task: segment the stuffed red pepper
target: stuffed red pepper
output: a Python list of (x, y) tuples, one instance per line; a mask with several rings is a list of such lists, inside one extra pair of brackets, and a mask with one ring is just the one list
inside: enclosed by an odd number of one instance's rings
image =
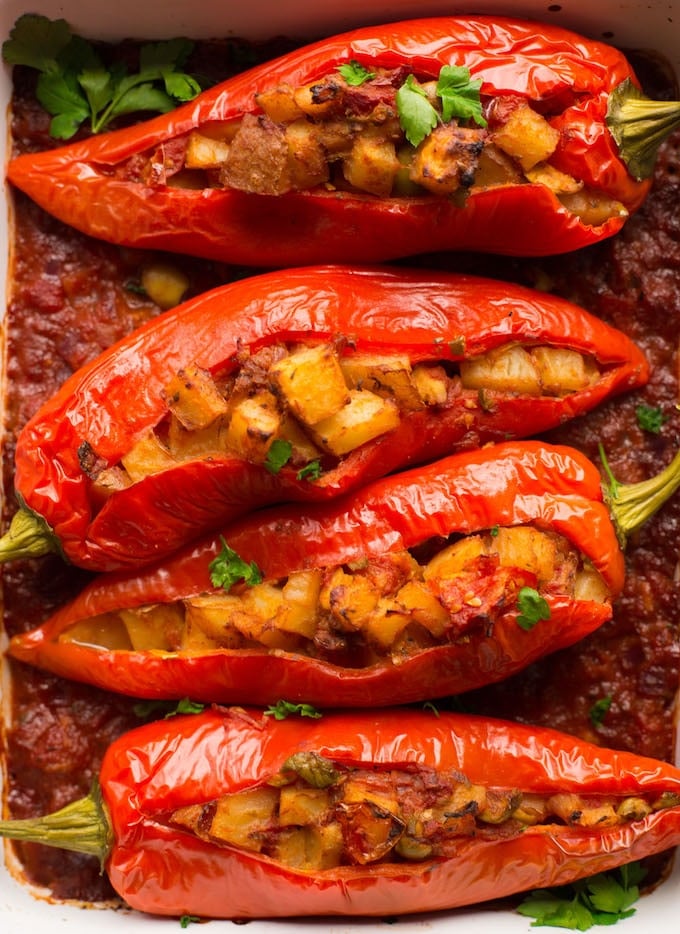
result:
[(0, 834), (98, 854), (115, 889), (130, 906), (152, 914), (240, 920), (292, 916), (387, 916), (452, 909), (538, 888), (569, 883), (664, 850), (680, 843), (680, 771), (667, 763), (597, 747), (549, 729), (453, 714), (394, 710), (380, 714), (360, 712), (278, 720), (253, 710), (231, 709), (157, 721), (123, 736), (107, 750), (94, 794), (45, 819), (0, 822)]
[(644, 100), (630, 64), (617, 49), (554, 26), (498, 17), (443, 17), (367, 27), (315, 43), (227, 80), (175, 111), (144, 123), (38, 154), (25, 154), (9, 162), (8, 179), (55, 216), (88, 234), (116, 243), (181, 252), (249, 266), (286, 266), (322, 262), (374, 262), (436, 250), (458, 249), (538, 256), (574, 250), (616, 233), (645, 198), (659, 140), (678, 123), (678, 105)]

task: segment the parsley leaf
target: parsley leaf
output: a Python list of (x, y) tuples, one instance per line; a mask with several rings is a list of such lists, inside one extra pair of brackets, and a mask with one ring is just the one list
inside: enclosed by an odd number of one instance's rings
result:
[(546, 620), (550, 618), (550, 608), (547, 602), (535, 589), (525, 586), (519, 590), (517, 606), (520, 612), (517, 618), (517, 623), (523, 630), (528, 631), (532, 629), (541, 620)]
[(322, 714), (311, 705), (304, 703), (295, 704), (284, 700), (278, 700), (276, 704), (268, 707), (264, 712), (265, 716), (272, 716), (277, 720), (281, 720), (285, 719), (290, 715), (297, 715), (316, 719), (322, 717)]
[(428, 99), (426, 92), (412, 75), (408, 75), (405, 82), (398, 90), (396, 94), (396, 101), (400, 124), (409, 142), (416, 148), (435, 127), (439, 120), (437, 112)]
[(321, 465), (319, 460), (314, 460), (309, 463), (299, 470), (296, 476), (298, 480), (307, 479), (311, 481), (317, 479), (321, 476), (322, 470)]
[(572, 885), (546, 890), (538, 890), (529, 894), (517, 909), (520, 914), (534, 918), (531, 926), (551, 926), (585, 931), (596, 925), (611, 925), (634, 914), (636, 910), (631, 907), (639, 897), (639, 884), (646, 873), (639, 863), (631, 863), (609, 873), (601, 873), (577, 882)]
[(605, 717), (609, 710), (613, 701), (613, 697), (611, 695), (607, 695), (594, 702), (589, 711), (589, 718), (593, 727), (597, 728), (601, 726)]
[(275, 439), (270, 446), (264, 464), (265, 468), (272, 474), (277, 474), (288, 461), (292, 453), (292, 446), (290, 442), (282, 439)]
[(255, 562), (246, 563), (235, 551), (228, 546), (224, 538), (220, 537), (222, 544), (222, 551), (209, 565), (212, 586), (221, 587), (227, 592), (236, 582), (242, 581), (251, 587), (263, 580), (260, 570)]
[(375, 77), (375, 73), (371, 72), (354, 59), (349, 62), (338, 66), (337, 70), (350, 86), (359, 86), (365, 82)]
[(482, 109), (480, 97), (481, 79), (471, 79), (469, 69), (462, 66), (442, 66), (436, 88), (437, 94), (442, 98), (442, 118), (444, 122), (448, 122), (454, 117), (473, 120), (478, 126), (486, 127), (487, 123), (482, 114)]
[(635, 411), (636, 417), (639, 427), (646, 431), (653, 433), (658, 434), (665, 423), (668, 419), (659, 407), (653, 407), (642, 404), (637, 406)]
[(202, 712), (206, 706), (202, 703), (192, 701), (188, 698), (183, 698), (174, 704), (168, 701), (156, 700), (140, 701), (134, 705), (133, 710), (136, 716), (144, 719), (159, 714), (163, 714), (163, 718), (167, 719), (178, 714), (196, 714)]
[(140, 48), (139, 71), (129, 75), (123, 65), (106, 66), (90, 43), (81, 37), (72, 34), (68, 23), (64, 19), (53, 21), (39, 14), (25, 14), (18, 19), (2, 48), (3, 59), (9, 64), (27, 66), (40, 71), (36, 91), (37, 99), (52, 117), (50, 132), (56, 139), (69, 139), (87, 122), (92, 133), (102, 132), (118, 116), (144, 111), (168, 112), (180, 102), (193, 99), (201, 90), (197, 80), (180, 71), (193, 47), (190, 41), (181, 38), (146, 44)]

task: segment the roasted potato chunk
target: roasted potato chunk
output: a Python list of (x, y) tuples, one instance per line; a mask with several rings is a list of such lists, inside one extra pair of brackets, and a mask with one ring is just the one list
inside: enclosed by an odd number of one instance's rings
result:
[(336, 353), (331, 345), (323, 344), (298, 349), (273, 364), (269, 372), (272, 382), (290, 410), (304, 424), (312, 426), (333, 415), (342, 407), (349, 402), (349, 392)]
[(314, 434), (319, 444), (330, 453), (339, 456), (344, 455), (373, 439), (397, 428), (400, 423), (399, 409), (395, 402), (364, 390), (350, 390), (348, 403), (334, 414), (314, 424)]

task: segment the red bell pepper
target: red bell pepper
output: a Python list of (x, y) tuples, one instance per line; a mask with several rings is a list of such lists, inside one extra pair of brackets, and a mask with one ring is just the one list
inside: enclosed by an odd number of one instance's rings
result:
[[(546, 255), (574, 250), (616, 233), (648, 193), (652, 162), (660, 141), (654, 137), (677, 125), (677, 105), (643, 100), (631, 67), (619, 50), (554, 26), (496, 17), (461, 18), (445, 17), (372, 26), (315, 43), (225, 81), (176, 111), (134, 126), (42, 153), (22, 155), (9, 162), (8, 179), (56, 217), (90, 235), (121, 244), (174, 251), (250, 266), (287, 266), (321, 262), (373, 262), (443, 249), (460, 249), (523, 255)], [(402, 79), (411, 72), (421, 83), (437, 79), (443, 66), (464, 66), (480, 84), (483, 102), (499, 98), (527, 101), (560, 132), (560, 141), (549, 165), (620, 204), (619, 214), (593, 226), (565, 208), (551, 188), (527, 180), (473, 189), (462, 207), (452, 198), (431, 196), (385, 197), (323, 186), (271, 196), (207, 184), (195, 191), (170, 178), (190, 131), (199, 129), (213, 135), (221, 123), (233, 123), (250, 114), (261, 114), (255, 96), (282, 86), (312, 86), (352, 61), (371, 73), (376, 69), (397, 70)], [(131, 176), (142, 161), (147, 167), (141, 179)]]
[[(611, 603), (621, 592), (625, 574), (618, 536), (638, 526), (680, 483), (680, 456), (656, 479), (623, 487), (605, 506), (598, 469), (577, 451), (530, 441), (507, 443), (461, 454), (375, 482), (333, 504), (277, 507), (255, 513), (145, 570), (99, 576), (39, 628), (11, 639), (10, 656), (63, 676), (136, 697), (172, 699), (186, 695), (205, 702), (269, 704), (280, 698), (326, 706), (386, 706), (461, 693), (508, 677), (539, 657), (580, 640), (611, 617)], [(365, 657), (368, 629), (342, 655), (289, 643), (244, 641), (238, 646), (226, 636), (229, 608), (219, 607), (219, 625), (224, 627), (224, 642), (177, 643), (160, 651), (154, 642), (120, 642), (121, 612), (148, 607), (176, 612), (175, 602), (223, 592), (209, 568), (225, 542), (249, 568), (253, 562), (267, 584), (283, 581), (294, 573), (311, 569), (358, 568), (409, 549), (420, 555), (425, 543), (442, 543), (448, 538), (519, 525), (559, 534), (603, 577), (608, 593), (595, 599), (590, 592), (582, 597), (525, 576), (520, 560), (509, 572), (517, 580), (490, 609), (480, 585), (466, 578), (466, 606), (480, 606), (467, 626), (443, 635), (436, 644), (411, 643), (407, 649)], [(524, 585), (539, 588), (549, 611), (530, 629), (521, 628), (518, 590)], [(445, 603), (452, 620), (464, 609)], [(268, 632), (277, 631), (273, 609)]]
[[(598, 747), (549, 729), (441, 712), (439, 716), (411, 710), (388, 710), (378, 718), (371, 712), (331, 713), (316, 719), (290, 718), (278, 721), (259, 712), (235, 708), (161, 720), (139, 728), (115, 741), (104, 756), (97, 792), (47, 818), (0, 822), (0, 834), (99, 855), (116, 892), (132, 907), (151, 914), (239, 919), (297, 916), (388, 916), (444, 910), (493, 900), (532, 889), (565, 884), (662, 851), (680, 843), (680, 771), (669, 764), (632, 754)], [(229, 795), (263, 788), (268, 796), (291, 777), (292, 756), (313, 758), (349, 777), (366, 768), (374, 782), (399, 778), (402, 792), (423, 776), (430, 784), (431, 809), (465, 779), (474, 785), (549, 802), (583, 802), (583, 810), (560, 820), (551, 815), (532, 825), (512, 817), (502, 828), (478, 826), (475, 834), (449, 826), (445, 855), (410, 858), (385, 856), (378, 864), (352, 862), (348, 843), (338, 868), (298, 869), (252, 847), (247, 849), (177, 826), (176, 817), (194, 809), (207, 829), (216, 803)], [(632, 803), (635, 814), (588, 824), (589, 809), (625, 810)], [(391, 844), (399, 840), (400, 814), (384, 813), (367, 794), (363, 802), (373, 816), (393, 818), (396, 829)], [(419, 813), (417, 794), (402, 795), (398, 807)], [(361, 796), (347, 807), (346, 824), (362, 807)]]
[[(535, 434), (592, 408), (610, 394), (644, 384), (650, 370), (641, 352), (626, 336), (564, 300), (511, 285), (472, 277), (375, 268), (320, 267), (265, 274), (220, 287), (156, 318), (79, 370), (21, 431), (16, 450), (15, 489), (23, 506), (0, 549), (2, 560), (60, 550), (70, 562), (90, 569), (108, 570), (152, 561), (257, 505), (279, 502), (327, 500), (397, 469), (490, 441)], [(601, 375), (589, 385), (562, 397), (473, 390), (450, 393), (444, 403), (402, 412), (398, 426), (326, 465), (319, 479), (302, 479), (290, 464), (276, 473), (227, 451), (187, 459), (110, 494), (104, 502), (95, 488), (97, 470), (116, 465), (142, 436), (169, 415), (165, 388), (181, 368), (196, 364), (212, 372), (237, 369), (236, 354), (284, 342), (344, 341), (344, 352), (406, 353), (413, 364), (428, 361), (450, 367), (506, 344), (545, 345), (576, 350), (597, 363)]]

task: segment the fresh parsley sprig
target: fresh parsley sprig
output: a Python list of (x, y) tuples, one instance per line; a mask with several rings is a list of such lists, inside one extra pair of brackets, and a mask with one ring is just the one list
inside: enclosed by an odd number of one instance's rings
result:
[(227, 543), (224, 538), (220, 537), (222, 544), (222, 550), (211, 562), (209, 566), (210, 576), (213, 586), (223, 588), (226, 592), (236, 583), (241, 581), (251, 587), (262, 581), (262, 573), (255, 562), (246, 563)]
[(567, 886), (548, 890), (538, 890), (530, 894), (517, 909), (520, 914), (533, 918), (532, 926), (550, 926), (585, 931), (596, 925), (610, 925), (635, 914), (635, 909), (631, 907), (639, 898), (639, 885), (647, 872), (637, 863), (629, 863), (612, 872), (598, 874)]
[(92, 133), (101, 133), (119, 116), (139, 112), (168, 112), (181, 103), (192, 99), (202, 90), (197, 81), (182, 70), (194, 44), (182, 38), (147, 44), (140, 47), (138, 72), (129, 74), (122, 62), (108, 68), (91, 43), (73, 33), (65, 19), (53, 20), (38, 14), (27, 13), (19, 17), (2, 47), (2, 55), (5, 63), (30, 67), (40, 72), (36, 88), (36, 97), (51, 116), (50, 133), (56, 139), (69, 139), (87, 122)]
[(441, 100), (441, 116), (430, 100), (425, 89), (413, 75), (408, 75), (405, 82), (397, 91), (396, 100), (400, 123), (408, 141), (416, 148), (431, 133), (440, 121), (447, 122), (456, 117), (467, 120), (471, 119), (480, 126), (486, 127), (487, 122), (483, 116), (480, 96), (481, 80), (471, 78), (469, 69), (463, 66), (442, 66), (436, 87), (436, 94)]
[(517, 605), (520, 613), (517, 617), (517, 623), (523, 630), (528, 631), (532, 629), (539, 621), (550, 619), (550, 607), (546, 600), (533, 588), (524, 586), (519, 590)]
[(358, 86), (375, 77), (375, 73), (370, 71), (354, 59), (349, 62), (338, 66), (337, 69), (348, 85), (353, 86)]
[(265, 716), (271, 716), (278, 720), (282, 720), (291, 715), (297, 715), (301, 717), (305, 717), (317, 719), (322, 717), (322, 714), (311, 705), (304, 703), (300, 703), (296, 704), (285, 700), (278, 700), (275, 704), (268, 707), (264, 712)]

